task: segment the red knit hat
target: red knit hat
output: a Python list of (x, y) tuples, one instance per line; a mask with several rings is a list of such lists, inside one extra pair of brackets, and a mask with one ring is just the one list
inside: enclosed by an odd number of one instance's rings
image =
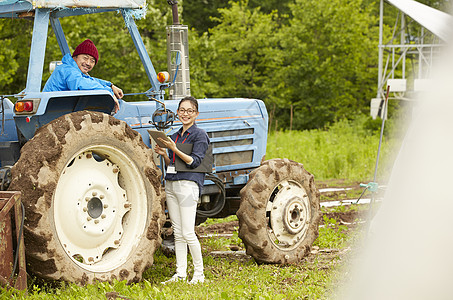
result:
[(96, 47), (93, 42), (89, 39), (87, 39), (78, 45), (72, 55), (72, 57), (74, 57), (80, 54), (87, 54), (92, 56), (95, 60), (95, 64), (97, 64), (99, 57), (98, 51)]

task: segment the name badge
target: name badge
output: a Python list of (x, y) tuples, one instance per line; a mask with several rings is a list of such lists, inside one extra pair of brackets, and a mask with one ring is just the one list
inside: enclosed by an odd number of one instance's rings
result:
[(171, 165), (167, 167), (167, 173), (170, 174), (176, 174), (177, 172), (174, 165)]

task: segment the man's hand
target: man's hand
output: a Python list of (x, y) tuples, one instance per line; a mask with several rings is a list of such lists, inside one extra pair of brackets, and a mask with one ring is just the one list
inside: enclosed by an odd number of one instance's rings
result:
[(114, 98), (115, 103), (114, 106), (115, 104), (114, 108), (114, 112), (115, 114), (119, 111), (120, 107), (118, 99), (115, 97)]
[(118, 99), (120, 99), (124, 96), (123, 91), (119, 88), (112, 84), (111, 87), (115, 97), (115, 105), (114, 112), (116, 113), (118, 112), (120, 108)]
[(124, 97), (123, 91), (119, 88), (115, 86), (112, 83), (111, 87), (114, 94), (117, 99), (122, 99), (123, 95)]

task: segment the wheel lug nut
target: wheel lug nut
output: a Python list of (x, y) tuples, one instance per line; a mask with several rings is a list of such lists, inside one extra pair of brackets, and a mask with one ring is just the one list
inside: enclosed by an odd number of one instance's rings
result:
[(88, 201), (91, 199), (88, 197), (86, 197), (85, 200)]
[(114, 243), (116, 245), (118, 245), (120, 243), (119, 240), (115, 240)]
[(97, 192), (93, 191), (92, 194), (92, 196), (96, 196), (97, 194)]
[(108, 208), (108, 204), (104, 204), (103, 207), (104, 208)]
[(113, 171), (113, 173), (118, 173), (119, 170), (116, 168), (114, 168)]
[(131, 204), (127, 203), (125, 203), (124, 206), (124, 208), (130, 208), (131, 206)]
[(83, 211), (86, 212), (87, 212), (88, 209), (85, 207), (83, 207)]
[(93, 257), (89, 257), (88, 260), (90, 262), (94, 262), (94, 258)]
[(92, 154), (91, 153), (87, 153), (86, 156), (86, 158), (92, 158)]
[(104, 199), (105, 196), (102, 194), (98, 197), (101, 199)]
[(105, 219), (106, 217), (105, 213), (104, 215), (103, 213), (101, 216), (102, 219)]
[(87, 221), (91, 221), (93, 219), (91, 217), (87, 217)]
[(94, 222), (96, 224), (100, 223), (98, 222), (100, 221), (96, 219)]

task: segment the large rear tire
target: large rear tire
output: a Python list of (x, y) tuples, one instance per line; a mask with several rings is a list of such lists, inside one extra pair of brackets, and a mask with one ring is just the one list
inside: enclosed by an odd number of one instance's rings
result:
[(23, 146), (21, 156), (12, 169), (13, 180), (9, 189), (21, 191), (26, 213), (25, 240), (28, 270), (42, 278), (72, 282), (82, 285), (99, 281), (125, 280), (129, 283), (141, 280), (143, 271), (152, 265), (154, 252), (161, 243), (160, 232), (164, 219), (163, 209), (164, 193), (160, 184), (160, 172), (152, 160), (152, 151), (141, 141), (141, 136), (124, 122), (102, 113), (83, 111), (62, 116), (39, 129), (34, 137)]
[(239, 236), (244, 242), (247, 254), (251, 255), (257, 262), (283, 264), (300, 262), (308, 253), (313, 243), (318, 236), (318, 224), (320, 216), (319, 193), (314, 184), (314, 177), (303, 168), (302, 164), (286, 159), (274, 159), (263, 162), (265, 163), (251, 173), (248, 183), (241, 191), (241, 203), (237, 215), (239, 219)]

